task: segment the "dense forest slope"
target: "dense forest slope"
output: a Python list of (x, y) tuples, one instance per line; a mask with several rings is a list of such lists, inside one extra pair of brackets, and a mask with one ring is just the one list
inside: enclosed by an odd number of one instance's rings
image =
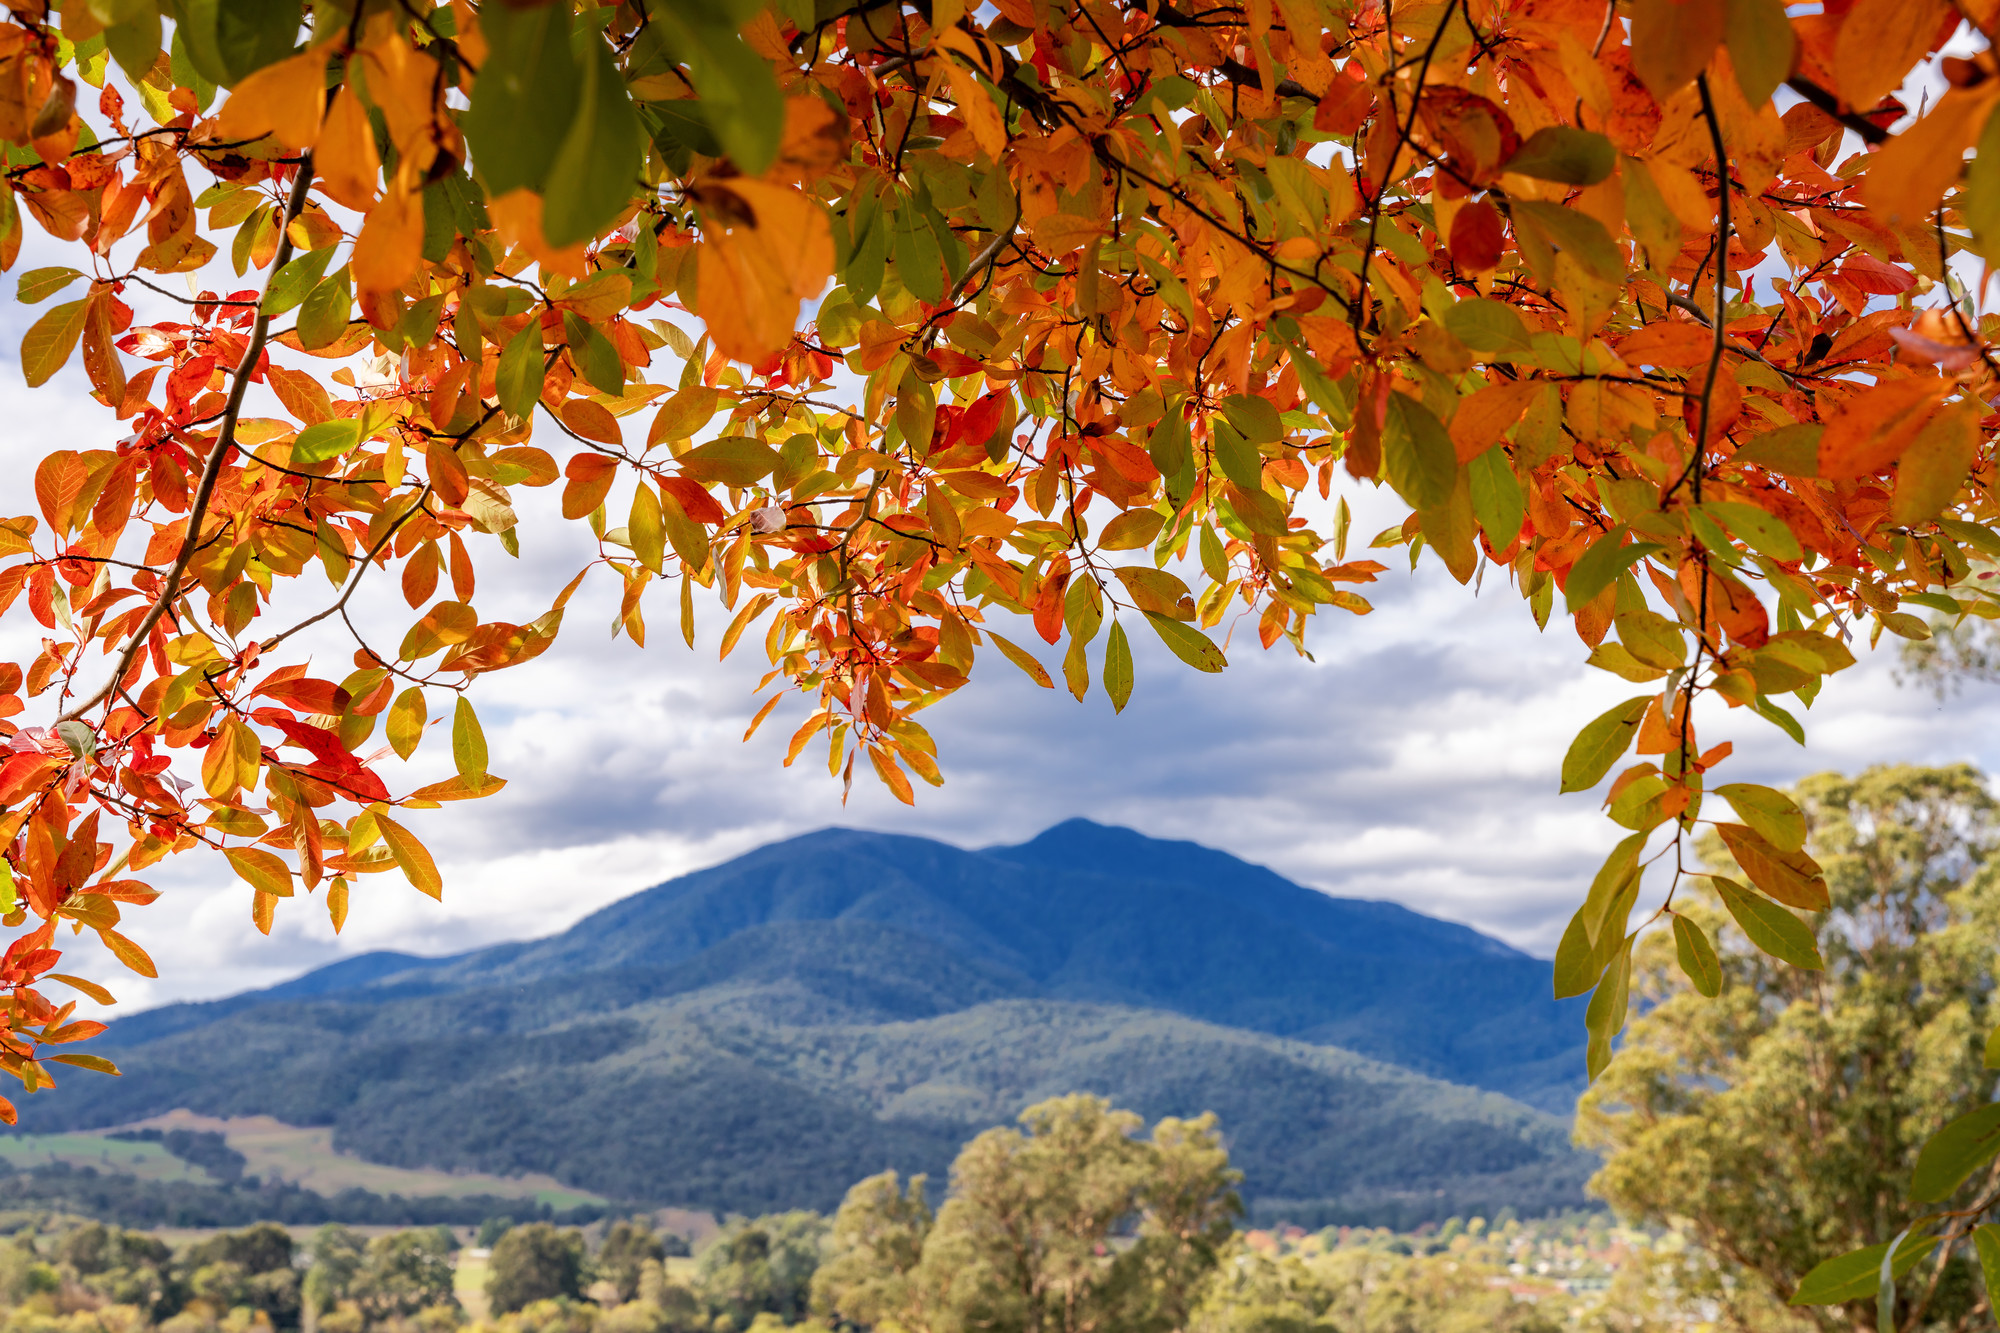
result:
[(124, 1019), (102, 1039), (127, 1074), (81, 1095), (34, 1098), (24, 1129), (120, 1124), (179, 1106), (214, 1115), (268, 1114), (295, 1124), (332, 1124), (339, 1146), (380, 1162), (490, 1171), (539, 1171), (612, 1197), (743, 1211), (832, 1204), (851, 1181), (886, 1166), (940, 1172), (962, 1139), (1050, 1093), (1093, 1089), (1150, 1116), (1218, 1111), (1253, 1201), (1307, 1220), (1395, 1220), (1510, 1204), (1527, 1211), (1577, 1202), (1585, 1168), (1555, 1117), (1450, 1078), (1565, 1111), (1581, 1069), (1580, 1016), (1549, 1000), (1549, 966), (1472, 931), (1386, 904), (1334, 899), (1217, 852), (1072, 820), (1027, 844), (972, 853), (926, 840), (842, 831), (806, 835), (629, 897), (556, 936), (438, 960), (374, 953), (261, 992)]

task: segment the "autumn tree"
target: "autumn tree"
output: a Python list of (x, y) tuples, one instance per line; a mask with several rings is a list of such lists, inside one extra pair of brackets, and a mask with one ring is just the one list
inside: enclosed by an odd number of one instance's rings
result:
[(666, 1256), (666, 1247), (645, 1219), (620, 1219), (610, 1224), (594, 1260), (594, 1267), (601, 1280), (611, 1283), (617, 1289), (619, 1301), (632, 1301), (639, 1295), (642, 1273), (647, 1262), (662, 1262)]
[(1843, 1251), (1863, 1249), (1861, 1263), (1800, 1294), (1831, 1303), (1807, 1307), (1825, 1329), (1873, 1329), (1878, 1321), (1872, 1279), (1889, 1240), (1936, 1201), (1966, 1210), (1956, 1224), (1916, 1238), (1895, 1265), (1902, 1276), (1899, 1328), (1991, 1327), (1990, 1307), (1979, 1291), (1971, 1232), (2000, 1203), (1985, 1172), (1963, 1183), (1926, 1169), (1923, 1147), (1940, 1125), (1979, 1106), (1995, 1080), (1987, 1068), (2000, 911), (2000, 812), (1981, 775), (1967, 767), (1884, 766), (1852, 778), (1822, 773), (1793, 792), (1811, 825), (1810, 849), (1825, 871), (1830, 905), (1816, 919), (1816, 947), (1796, 916), (1783, 929), (1825, 958), (1817, 974), (1778, 964), (1745, 937), (1758, 920), (1731, 921), (1740, 869), (1717, 839), (1706, 846), (1721, 893), (1698, 896), (1684, 909), (1721, 947), (1689, 959), (1693, 936), (1660, 930), (1642, 940), (1633, 983), (1649, 1008), (1579, 1106), (1578, 1139), (1607, 1154), (1592, 1187), (1624, 1215), (1655, 1224), (1683, 1221), (1705, 1249), (1736, 1267), (1751, 1305), (1791, 1298), (1809, 1272)]
[(867, 1327), (899, 1328), (909, 1333), (1149, 1333), (1184, 1329), (1241, 1211), (1213, 1117), (1162, 1120), (1144, 1140), (1139, 1117), (1086, 1094), (1043, 1101), (1020, 1114), (1020, 1129), (989, 1129), (966, 1145), (952, 1166), (950, 1199), (933, 1216), (921, 1176), (904, 1185), (892, 1172), (858, 1183), (834, 1219), (830, 1257), (814, 1281), (814, 1306), (824, 1313)]
[[(1736, 905), (1754, 917), (1826, 906), (1783, 797), (1720, 772), (1741, 725), (1804, 733), (1796, 715), (1863, 640), (1925, 634), (1919, 614), (1993, 615), (1971, 559), (1994, 554), (1988, 320), (1966, 283), (2000, 230), (2000, 80), (1992, 54), (1932, 59), (1959, 28), (1994, 36), (1993, 0), (1837, 0), (1795, 17), (1777, 0), (1146, 0), (883, 0), (449, 0), (22, 0), (0, 27), (0, 259), (37, 315), (20, 348), (28, 384), (88, 387), (102, 433), (49, 444), (0, 536), (0, 609), (37, 649), (1, 670), (1, 1065), (31, 1093), (104, 1058), (63, 1049), (100, 1031), (73, 1006), (112, 994), (62, 961), (61, 925), (92, 931), (127, 968), (155, 973), (125, 914), (154, 900), (148, 870), (177, 852), (229, 864), (261, 929), (303, 888), (341, 925), (355, 876), (396, 871), (433, 896), (444, 886), (418, 833), (425, 808), (500, 792), (473, 700), (479, 677), (544, 653), (585, 578), (620, 590), (619, 630), (641, 643), (664, 614), (692, 644), (699, 599), (732, 611), (718, 650), (762, 644), (760, 727), (790, 694), (804, 700), (786, 762), (815, 749), (838, 782), (871, 771), (904, 801), (943, 770), (920, 716), (1001, 657), (1046, 686), (1130, 698), (1135, 632), (1214, 672), (1237, 634), (1301, 649), (1314, 611), (1364, 615), (1378, 551), (1513, 585), (1538, 624), (1563, 611), (1593, 663), (1643, 689), (1581, 732), (1559, 775), (1628, 830), (1577, 912), (1557, 964), (1564, 993), (1590, 993), (1590, 1072), (1603, 1069), (1626, 1015), (1634, 937), (1683, 902), (1687, 839), (1714, 820), (1746, 874)], [(596, 550), (543, 613), (516, 624), (477, 609), (519, 548), (519, 489), (554, 485)], [(398, 767), (445, 716), (454, 777), (412, 789)], [(1349, 531), (1354, 488), (1383, 488), (1408, 516), (1374, 538)], [(409, 608), (403, 633), (364, 634), (356, 600)], [(1645, 867), (1671, 880), (1656, 912), (1633, 919)], [(1939, 88), (1913, 111), (1895, 92), (1919, 65)], [(1019, 640), (1057, 649), (1055, 675)]]
[(573, 1229), (561, 1230), (548, 1223), (538, 1222), (512, 1228), (497, 1241), (491, 1252), (486, 1290), (490, 1310), (499, 1315), (519, 1310), (533, 1302), (563, 1297), (579, 1300), (584, 1283), (587, 1258), (581, 1233)]

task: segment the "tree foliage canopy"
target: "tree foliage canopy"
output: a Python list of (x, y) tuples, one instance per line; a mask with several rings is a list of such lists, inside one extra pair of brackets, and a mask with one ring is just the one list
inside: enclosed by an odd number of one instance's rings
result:
[[(1640, 944), (1633, 981), (1649, 1008), (1579, 1107), (1578, 1137), (1608, 1154), (1593, 1185), (1620, 1213), (1655, 1224), (1684, 1220), (1704, 1248), (1737, 1268), (1768, 1297), (1789, 1298), (1827, 1256), (1859, 1248), (1866, 1257), (1817, 1314), (1828, 1329), (1875, 1326), (1875, 1250), (1936, 1204), (1958, 1211), (1900, 1262), (1903, 1327), (1974, 1327), (1982, 1310), (1970, 1234), (1995, 1206), (1994, 1180), (1983, 1170), (1935, 1188), (1926, 1179), (1927, 1142), (1940, 1124), (1980, 1107), (1994, 1077), (1985, 1069), (1988, 1034), (1999, 1020), (1992, 994), (2000, 919), (2000, 880), (1989, 860), (2000, 841), (2000, 809), (1972, 769), (1885, 766), (1851, 778), (1829, 773), (1807, 779), (1794, 792), (1813, 821), (1812, 849), (1825, 867), (1831, 902), (1817, 932), (1827, 967), (1817, 978), (1780, 965), (1748, 946), (1713, 895), (1685, 909), (1720, 940), (1721, 995), (1706, 999), (1680, 971), (1673, 937), (1660, 932)], [(1728, 851), (1715, 839), (1704, 849), (1718, 870), (1730, 869)]]
[(829, 1259), (813, 1279), (814, 1305), (847, 1323), (919, 1333), (993, 1330), (997, 1333), (1165, 1333), (1184, 1328), (1233, 1231), (1235, 1180), (1212, 1115), (1191, 1122), (1165, 1118), (1145, 1141), (1134, 1136), (1144, 1122), (1098, 1098), (1082, 1094), (1045, 1101), (1021, 1113), (1021, 1130), (996, 1127), (968, 1142), (952, 1166), (950, 1199), (933, 1215), (921, 1175), (904, 1186), (891, 1171), (856, 1184), (833, 1221)]
[[(787, 762), (817, 744), (840, 781), (869, 768), (902, 799), (942, 774), (920, 711), (960, 688), (987, 649), (1053, 688), (1054, 676), (994, 623), (1012, 613), (1060, 652), (1064, 685), (1129, 698), (1133, 633), (1152, 634), (1196, 670), (1224, 668), (1223, 621), (1299, 647), (1313, 611), (1368, 612), (1342, 482), (1387, 487), (1410, 514), (1371, 545), (1434, 552), (1461, 583), (1494, 565), (1545, 623), (1559, 598), (1596, 664), (1644, 688), (1582, 733), (1561, 770), (1565, 790), (1592, 789), (1637, 748), (1610, 790), (1621, 843), (1564, 942), (1563, 986), (1592, 1000), (1593, 1071), (1625, 1018), (1639, 853), (1656, 830), (1682, 840), (1722, 794), (1741, 821), (1723, 826), (1748, 881), (1721, 892), (1759, 947), (1806, 967), (1820, 958), (1796, 916), (1826, 892), (1775, 792), (1709, 779), (1731, 743), (1697, 744), (1695, 707), (1710, 698), (1799, 734), (1782, 694), (1810, 700), (1859, 635), (1923, 633), (1911, 607), (1991, 613), (1970, 562), (2000, 549), (1991, 527), (1986, 327), (1949, 260), (1988, 251), (2000, 207), (2000, 153), (1965, 160), (2000, 92), (1991, 56), (1941, 61), (1945, 90), (1912, 119), (1892, 92), (1964, 22), (1990, 29), (1991, 0), (1838, 0), (1793, 18), (1778, 0), (1204, 0), (624, 1), (318, 0), (24, 0), (0, 29), (0, 267), (32, 249), (65, 260), (20, 273), (19, 300), (47, 304), (20, 349), (31, 386), (79, 356), (105, 431), (38, 460), (32, 512), (0, 521), (0, 610), (38, 626), (39, 653), (0, 671), (10, 748), (0, 769), (3, 1067), (35, 1091), (100, 1027), (43, 990), (108, 991), (59, 967), (58, 924), (93, 930), (127, 967), (154, 974), (122, 915), (156, 896), (143, 875), (170, 852), (217, 849), (249, 887), (260, 928), (303, 886), (341, 923), (354, 876), (392, 870), (441, 893), (417, 811), (500, 790), (469, 687), (546, 651), (582, 578), (619, 581), (619, 629), (641, 643), (662, 606), (692, 642), (698, 594), (734, 610), (721, 650), (758, 631), (778, 685), (810, 701)], [(520, 489), (554, 485), (599, 550), (543, 613), (517, 624), (476, 609), (517, 549)], [(406, 791), (391, 770), (447, 714), (455, 777)], [(362, 639), (355, 595), (410, 608), (400, 641)], [(309, 647), (353, 647), (352, 672), (317, 675)], [(1693, 916), (1679, 917), (1695, 968), (1715, 953)]]

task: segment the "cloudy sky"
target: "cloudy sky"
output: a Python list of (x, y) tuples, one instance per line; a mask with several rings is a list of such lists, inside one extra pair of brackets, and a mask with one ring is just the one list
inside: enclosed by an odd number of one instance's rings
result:
[[(571, 605), (559, 643), (535, 663), (483, 679), (475, 692), (504, 793), (411, 820), (437, 855), (448, 885), (439, 905), (389, 873), (360, 881), (344, 936), (334, 937), (315, 898), (284, 902), (268, 940), (250, 924), (249, 889), (204, 854), (178, 858), (155, 873), (170, 892), (154, 907), (128, 915), (129, 930), (163, 966), (157, 984), (128, 976), (84, 938), (66, 968), (116, 980), (121, 1010), (257, 987), (352, 953), (388, 948), (435, 955), (555, 931), (616, 898), (780, 838), (834, 824), (915, 834), (970, 847), (1020, 840), (1073, 815), (1222, 848), (1334, 895), (1389, 899), (1482, 929), (1545, 956), (1618, 833), (1588, 797), (1556, 795), (1558, 763), (1576, 729), (1607, 706), (1643, 690), (1582, 666), (1586, 651), (1562, 620), (1538, 633), (1520, 597), (1492, 570), (1482, 593), (1456, 585), (1432, 557), (1413, 572), (1397, 550), (1364, 619), (1329, 611), (1308, 633), (1314, 661), (1256, 647), (1253, 622), (1243, 622), (1220, 677), (1183, 668), (1142, 628), (1133, 633), (1138, 683), (1122, 717), (1096, 692), (1085, 703), (1036, 687), (995, 652), (981, 658), (972, 687), (927, 715), (948, 781), (904, 808), (867, 775), (845, 804), (817, 749), (786, 770), (782, 752), (807, 705), (788, 699), (749, 744), (739, 739), (759, 704), (750, 691), (766, 668), (756, 633), (725, 663), (715, 659), (724, 614), (706, 609), (695, 650), (680, 643), (671, 587), (648, 601), (652, 648), (610, 637), (616, 581), (600, 570)], [(1949, 706), (1893, 681), (1894, 651), (1884, 649), (1832, 682), (1809, 715), (1806, 749), (1742, 710), (1703, 722), (1702, 742), (1735, 741), (1729, 778), (1784, 783), (1810, 772), (1887, 760), (2000, 762), (2000, 692), (1976, 685)], [(0, 308), (0, 462), (10, 480), (0, 514), (33, 513), (32, 466), (48, 449), (109, 447), (119, 435), (73, 363), (46, 389), (27, 391), (18, 364), (19, 337), (39, 310)], [(518, 564), (479, 540), (481, 618), (532, 619), (591, 554), (582, 525), (560, 523), (555, 489), (525, 493)], [(387, 760), (391, 788), (408, 789), (447, 774), (448, 737), (433, 735), (402, 774)], [(362, 590), (363, 620), (402, 627), (410, 615), (387, 578)], [(1353, 487), (1358, 543), (1397, 517), (1369, 487)], [(344, 676), (352, 645), (329, 633), (315, 644), (322, 675)], [(25, 663), (35, 638), (19, 613), (0, 635), (0, 654)], [(35, 239), (16, 271), (67, 260)]]

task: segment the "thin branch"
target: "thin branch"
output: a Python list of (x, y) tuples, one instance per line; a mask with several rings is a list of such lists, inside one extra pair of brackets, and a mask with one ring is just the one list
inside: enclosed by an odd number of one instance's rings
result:
[[(251, 335), (234, 374), (216, 441), (210, 453), (189, 510), (184, 538), (175, 560), (154, 603), (125, 644), (106, 683), (59, 716), (58, 722), (75, 720), (109, 696), (121, 683), (168, 607), (177, 599), (186, 570), (202, 544), (201, 529), (224, 464), (235, 447), (236, 427), (251, 378), (264, 351), (270, 319), (260, 304)], [(277, 229), (280, 239), (270, 269), (273, 280), (292, 256), (288, 224), (299, 215), (308, 196), (313, 178), (311, 151), (305, 153)]]
[(431, 485), (427, 483), (403, 513), (390, 523), (377, 541), (364, 553), (337, 600), (324, 609), (261, 643), (259, 647), (260, 652), (267, 653), (293, 635), (337, 613), (344, 614), (344, 610), (371, 564), (400, 528), (415, 514), (422, 511), (424, 503), (431, 493)]

